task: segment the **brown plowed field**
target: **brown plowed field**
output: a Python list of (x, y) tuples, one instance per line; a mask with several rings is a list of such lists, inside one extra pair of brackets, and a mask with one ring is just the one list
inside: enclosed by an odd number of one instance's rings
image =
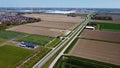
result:
[(74, 23), (66, 23), (60, 22), (62, 23), (58, 22), (52, 22), (44, 21), (40, 21), (42, 22), (31, 23), (26, 25), (34, 26), (41, 27), (56, 28), (59, 29), (72, 30), (76, 27), (77, 27), (78, 24)]
[(47, 21), (54, 21), (57, 22), (55, 21), (60, 22), (75, 23), (79, 23), (83, 21), (84, 19), (79, 18), (81, 17), (68, 17), (67, 15), (63, 15), (49, 14), (26, 14), (23, 16), (30, 17), (41, 18), (42, 20)]
[[(93, 22), (96, 23), (99, 22), (99, 23), (103, 23), (104, 21), (105, 23), (114, 23), (115, 24), (113, 21), (106, 21), (106, 20), (91, 20), (91, 22)], [(116, 24), (117, 24), (117, 23)]]
[(17, 26), (12, 28), (6, 29), (9, 30), (19, 32), (27, 33), (34, 34), (47, 36), (56, 37), (66, 33), (67, 32), (69, 31), (65, 30), (62, 30), (49, 28), (39, 27), (30, 26), (26, 25), (19, 25), (21, 26)]
[(120, 65), (120, 60), (119, 62), (120, 56), (120, 44), (116, 44), (112, 43), (102, 42), (89, 40), (79, 39), (79, 40), (73, 48), (69, 54), (72, 55), (80, 57), (82, 57), (95, 60), (105, 62), (114, 64), (119, 65)]
[(84, 30), (80, 37), (82, 38), (86, 38), (95, 39), (108, 41), (119, 42), (120, 42), (120, 32), (111, 32), (105, 31), (91, 30)]
[(17, 26), (12, 28), (6, 29), (9, 30), (14, 31), (27, 33), (41, 35), (55, 37), (59, 36), (63, 35), (61, 36), (65, 35), (64, 36), (66, 35), (72, 30), (80, 24), (84, 19), (82, 19), (79, 17), (69, 17), (65, 15), (50, 14), (25, 14), (24, 16), (30, 17), (41, 18), (42, 20), (41, 22), (31, 23), (23, 25)]

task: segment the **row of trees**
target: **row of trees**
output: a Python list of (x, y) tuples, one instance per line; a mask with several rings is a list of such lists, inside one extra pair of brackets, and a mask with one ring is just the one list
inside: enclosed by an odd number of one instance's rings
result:
[(107, 15), (99, 14), (95, 14), (95, 16), (94, 14), (92, 18), (91, 16), (91, 19), (98, 20), (112, 20), (112, 17)]
[(67, 16), (74, 17), (78, 16), (74, 13), (70, 13), (68, 14), (67, 15)]

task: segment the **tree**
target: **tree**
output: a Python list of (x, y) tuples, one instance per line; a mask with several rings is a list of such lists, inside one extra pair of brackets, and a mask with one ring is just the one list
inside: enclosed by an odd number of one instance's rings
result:
[(76, 14), (74, 13), (70, 13), (66, 16), (76, 17)]
[(7, 28), (7, 25), (5, 24), (0, 24), (0, 30), (3, 30)]

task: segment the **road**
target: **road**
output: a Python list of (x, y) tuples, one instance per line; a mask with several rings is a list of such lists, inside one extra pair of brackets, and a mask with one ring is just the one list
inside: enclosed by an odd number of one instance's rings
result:
[[(82, 26), (79, 26), (77, 30), (75, 31), (77, 32), (74, 32), (73, 36), (69, 37), (69, 39), (71, 39), (67, 45), (58, 55), (53, 61), (50, 65), (49, 68), (53, 68), (53, 67), (58, 60), (64, 53), (66, 50), (75, 39), (77, 38), (81, 31), (82, 31), (89, 21), (87, 22), (85, 22), (80, 25)], [(75, 36), (74, 37), (74, 35), (75, 35)]]
[(44, 57), (37, 63), (32, 67), (35, 68), (41, 68), (53, 55), (60, 49), (64, 46), (65, 46), (66, 43), (68, 43), (66, 47), (62, 50), (51, 64), (49, 67), (50, 68), (52, 68), (59, 58), (69, 46), (75, 39), (84, 28), (90, 20), (90, 16), (89, 14), (83, 23), (82, 21), (82, 25), (81, 23), (74, 31), (71, 32), (73, 33), (70, 34), (63, 40), (52, 50)]

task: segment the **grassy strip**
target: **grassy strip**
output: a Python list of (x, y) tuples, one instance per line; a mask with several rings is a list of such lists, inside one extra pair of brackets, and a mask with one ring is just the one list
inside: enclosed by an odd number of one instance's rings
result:
[(74, 46), (78, 40), (78, 38), (76, 38), (72, 43), (71, 45), (70, 43), (70, 45), (64, 53), (65, 53), (65, 54), (70, 52), (70, 51)]
[(62, 66), (63, 56), (64, 55), (62, 55), (55, 64), (53, 68), (60, 68)]
[(79, 39), (91, 40), (97, 41), (106, 42), (118, 44), (120, 44), (120, 42), (109, 41), (105, 40), (101, 40), (89, 38), (81, 38)]
[(51, 63), (57, 56), (64, 48), (66, 46), (64, 46), (52, 56), (42, 67), (43, 68), (48, 68)]
[[(74, 46), (77, 42), (79, 38), (76, 38), (70, 45), (64, 53), (66, 54), (70, 52), (70, 51)], [(81, 36), (79, 35), (85, 30), (82, 30), (80, 34), (77, 36)]]
[(49, 49), (44, 47), (40, 47), (38, 50), (37, 52), (36, 50), (37, 55), (33, 57), (23, 65), (22, 64), (21, 68), (30, 68), (34, 65), (41, 59), (49, 52), (50, 52), (51, 49)]
[(48, 47), (55, 47), (61, 40), (57, 38), (54, 39), (54, 40), (46, 45)]
[[(80, 57), (72, 56), (64, 55), (64, 57), (63, 55), (55, 65), (54, 68), (58, 68), (65, 67), (63, 68), (73, 67), (77, 67), (82, 68), (80, 67), (85, 68), (119, 68), (120, 66), (118, 65), (111, 64), (109, 63), (101, 62), (94, 60), (84, 58)], [(66, 64), (67, 62), (67, 66)]]
[(4, 40), (6, 39), (1, 39), (0, 37), (0, 44), (6, 41)]
[[(51, 63), (57, 56), (64, 48), (68, 43), (66, 43), (66, 45), (61, 48), (57, 53), (53, 55), (54, 56), (50, 58), (42, 67), (43, 68), (48, 68), (48, 67)], [(78, 38), (76, 38), (74, 44), (77, 42)], [(71, 50), (73, 48), (71, 47), (67, 49)], [(73, 44), (72, 46), (74, 46)], [(71, 45), (70, 44), (70, 46), (71, 46)]]

